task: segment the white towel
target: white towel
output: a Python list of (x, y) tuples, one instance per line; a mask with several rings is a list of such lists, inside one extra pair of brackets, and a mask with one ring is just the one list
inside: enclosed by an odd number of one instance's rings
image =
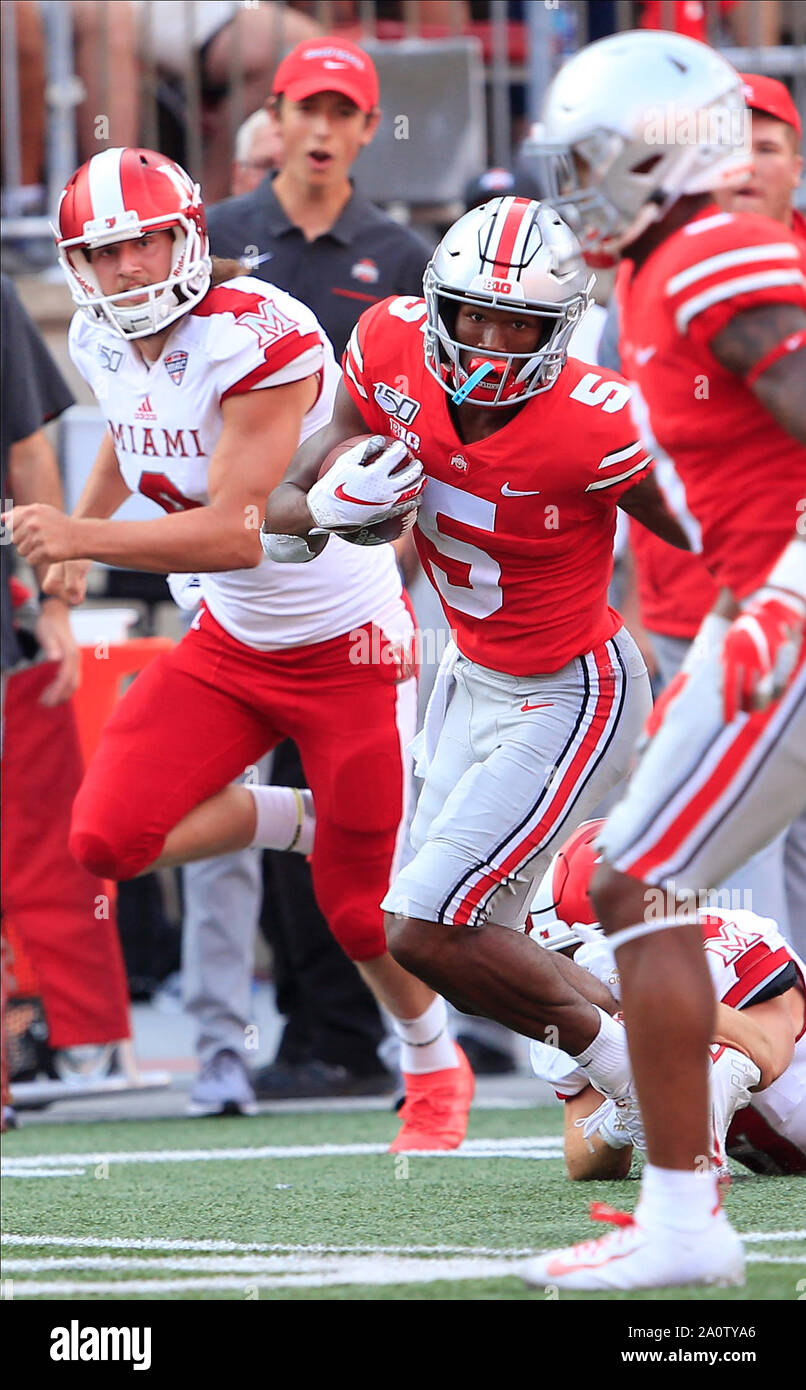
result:
[(426, 710), (423, 727), (409, 746), (415, 762), (414, 772), (418, 777), (424, 778), (433, 759), (449, 705), (455, 689), (455, 669), (460, 653), (455, 643), (449, 641), (441, 660)]

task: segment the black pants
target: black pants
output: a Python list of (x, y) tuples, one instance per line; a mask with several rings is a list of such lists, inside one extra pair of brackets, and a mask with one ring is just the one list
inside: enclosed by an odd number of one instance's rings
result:
[[(276, 1060), (293, 1063), (312, 1058), (343, 1066), (362, 1077), (384, 1071), (376, 1052), (385, 1032), (377, 1004), (352, 963), (331, 934), (315, 900), (309, 864), (302, 856), (268, 851), (264, 855), (264, 907), (262, 927), (274, 953), (277, 1006), (286, 1021)], [(307, 786), (296, 745), (288, 739), (275, 749), (271, 783), (301, 787)]]

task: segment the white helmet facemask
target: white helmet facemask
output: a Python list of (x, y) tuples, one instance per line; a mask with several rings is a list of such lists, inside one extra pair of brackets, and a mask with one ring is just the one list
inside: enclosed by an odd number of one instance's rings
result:
[(675, 34), (642, 31), (612, 36), (589, 46), (569, 61), (554, 80), (546, 98), (542, 119), (531, 131), (521, 151), (555, 204), (574, 228), (586, 253), (617, 253), (663, 217), (679, 198), (742, 185), (748, 177), (750, 162), (750, 119), (744, 103), (741, 79), (725, 60), (704, 45)]
[[(593, 281), (584, 267), (578, 243), (552, 207), (528, 199), (497, 198), (465, 214), (445, 234), (424, 274), (424, 293), (426, 302), (425, 359), (427, 368), (456, 404), (467, 402), (492, 407), (512, 407), (552, 387), (565, 363), (570, 337), (587, 308)], [(489, 351), (460, 340), (455, 325), (460, 307), (498, 309), (524, 320), (534, 320), (540, 327), (537, 346), (526, 352)]]
[[(125, 213), (118, 218), (113, 234), (104, 227), (87, 224), (82, 237), (59, 244), (59, 259), (67, 277), (73, 299), (94, 321), (105, 322), (121, 338), (134, 339), (158, 333), (190, 310), (209, 290), (211, 278), (211, 260), (195, 222), (176, 213), (172, 218), (158, 217), (140, 221), (135, 213)], [(174, 241), (169, 274), (164, 281), (123, 292), (104, 296), (87, 250), (98, 249), (113, 242), (138, 239), (150, 230), (171, 229)]]

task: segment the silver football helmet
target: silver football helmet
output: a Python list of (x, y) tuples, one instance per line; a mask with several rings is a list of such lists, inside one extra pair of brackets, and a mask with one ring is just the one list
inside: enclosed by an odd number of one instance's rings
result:
[(725, 59), (705, 44), (684, 36), (662, 31), (635, 31), (609, 36), (590, 45), (571, 58), (556, 76), (546, 95), (541, 121), (532, 129), (523, 146), (524, 161), (534, 169), (551, 202), (567, 216), (592, 264), (608, 262), (663, 216), (679, 197), (738, 186), (748, 178), (751, 151), (749, 115), (745, 106), (740, 76)]
[[(424, 274), (424, 291), (426, 303), (425, 358), (427, 368), (453, 400), (489, 406), (512, 406), (551, 388), (564, 365), (571, 334), (587, 308), (593, 281), (586, 270), (578, 241), (551, 206), (526, 199), (512, 196), (494, 199), (466, 213), (446, 232)], [(539, 347), (527, 353), (488, 353), (457, 340), (455, 325), (460, 305), (484, 305), (542, 321)]]

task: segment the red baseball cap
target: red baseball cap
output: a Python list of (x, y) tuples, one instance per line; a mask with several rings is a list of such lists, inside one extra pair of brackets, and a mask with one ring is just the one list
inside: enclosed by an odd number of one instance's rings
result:
[(347, 40), (330, 36), (299, 43), (283, 60), (277, 70), (272, 89), (275, 95), (284, 94), (292, 101), (299, 101), (323, 91), (335, 91), (351, 99), (361, 110), (368, 112), (378, 105), (379, 91), (377, 72), (371, 59), (363, 50)]
[(750, 109), (773, 117), (791, 126), (800, 137), (802, 133), (801, 118), (790, 93), (785, 84), (769, 76), (740, 73), (746, 104)]

